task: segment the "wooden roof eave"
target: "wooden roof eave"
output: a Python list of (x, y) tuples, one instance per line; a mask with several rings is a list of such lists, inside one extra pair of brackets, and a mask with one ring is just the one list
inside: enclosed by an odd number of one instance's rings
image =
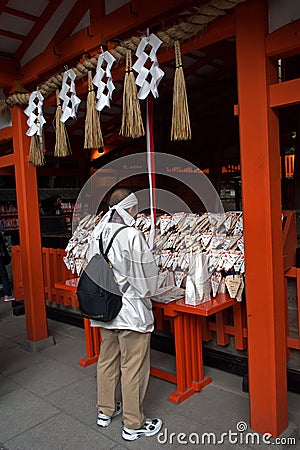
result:
[(21, 84), (25, 86), (33, 82), (44, 73), (51, 71), (61, 71), (64, 65), (75, 58), (79, 59), (84, 53), (92, 52), (96, 52), (100, 50), (101, 38), (108, 41), (130, 32), (135, 34), (147, 23), (153, 21), (162, 20), (162, 17), (175, 9), (187, 10), (188, 6), (196, 2), (190, 0), (186, 1), (180, 0), (166, 0), (163, 2), (146, 2), (140, 3), (137, 16), (131, 13), (130, 6), (131, 5), (127, 4), (110, 14), (103, 17), (89, 27), (65, 39), (57, 46), (47, 48), (44, 52), (22, 67), (23, 78)]

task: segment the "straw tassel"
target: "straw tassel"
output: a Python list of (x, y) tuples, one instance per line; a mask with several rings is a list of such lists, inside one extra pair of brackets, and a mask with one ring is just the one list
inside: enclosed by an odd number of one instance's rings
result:
[(132, 63), (131, 50), (127, 50), (126, 55), (126, 70), (124, 82), (123, 101), (122, 124), (120, 131), (120, 135), (125, 137), (138, 138), (145, 135), (140, 106), (139, 100), (137, 94), (137, 89), (134, 74), (132, 70)]
[(55, 143), (54, 156), (59, 157), (64, 157), (69, 155), (72, 153), (68, 141), (67, 137), (67, 133), (65, 123), (61, 121), (62, 113), (62, 108), (59, 96), (59, 92), (57, 89), (56, 93), (57, 101), (57, 106), (55, 118), (56, 141)]
[(86, 112), (85, 127), (85, 135), (84, 148), (87, 149), (96, 148), (98, 149), (104, 146), (103, 140), (100, 123), (100, 116), (96, 108), (96, 97), (92, 81), (92, 72), (88, 70), (88, 91)]
[(37, 135), (39, 134), (34, 134), (31, 138), (29, 156), (29, 163), (35, 166), (41, 166), (45, 165), (45, 160), (42, 147), (42, 136)]
[(191, 140), (191, 133), (190, 122), (187, 98), (186, 89), (186, 85), (182, 65), (181, 54), (180, 49), (180, 45), (177, 39), (174, 44), (175, 49), (176, 67), (174, 80), (173, 97), (173, 111), (172, 116), (171, 139), (173, 141), (187, 140)]

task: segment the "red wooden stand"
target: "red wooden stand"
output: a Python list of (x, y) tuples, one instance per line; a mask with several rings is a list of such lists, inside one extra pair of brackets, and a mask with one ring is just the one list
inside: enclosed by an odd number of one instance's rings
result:
[[(85, 318), (84, 319), (84, 327), (86, 347), (86, 357), (81, 359), (79, 362), (80, 366), (86, 367), (93, 364), (97, 362), (99, 356), (99, 352), (101, 340), (101, 333), (100, 328), (92, 327), (90, 325), (90, 320)], [(59, 290), (72, 292), (76, 299), (76, 306), (78, 307), (77, 297), (75, 293), (77, 288), (78, 278), (70, 279), (63, 282), (57, 282), (54, 284), (55, 288)]]
[[(163, 315), (174, 319), (175, 354), (176, 360), (176, 374), (155, 367), (151, 367), (151, 375), (178, 385), (176, 390), (170, 394), (169, 399), (172, 403), (179, 404), (192, 395), (200, 390), (212, 381), (210, 377), (204, 376), (202, 347), (202, 322), (201, 317), (207, 317), (236, 304), (236, 301), (225, 294), (219, 294), (217, 297), (208, 302), (203, 303), (197, 306), (190, 306), (185, 304), (183, 299), (167, 304), (157, 302), (153, 302), (154, 309), (162, 311)], [(97, 362), (100, 350), (101, 336), (101, 329), (96, 327), (91, 327), (89, 319), (84, 319), (84, 326), (86, 342), (86, 357), (80, 360), (79, 364), (84, 367), (88, 366)], [(76, 279), (55, 283), (55, 288), (69, 291), (76, 292)]]
[[(176, 359), (176, 379), (177, 389), (169, 395), (169, 399), (172, 403), (179, 404), (192, 395), (200, 390), (212, 381), (210, 377), (204, 376), (202, 345), (202, 322), (201, 317), (207, 317), (236, 304), (235, 300), (231, 299), (225, 294), (219, 294), (217, 297), (208, 302), (203, 303), (197, 306), (190, 306), (185, 304), (183, 299), (173, 302), (166, 305), (158, 302), (153, 302), (153, 306), (157, 309), (162, 309), (165, 316), (174, 317), (174, 323), (175, 351)], [(174, 383), (174, 374), (160, 369), (151, 368), (151, 375)]]

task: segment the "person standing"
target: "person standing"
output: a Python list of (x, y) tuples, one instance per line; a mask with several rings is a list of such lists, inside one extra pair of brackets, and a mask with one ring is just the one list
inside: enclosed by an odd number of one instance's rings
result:
[(122, 431), (122, 438), (129, 442), (144, 436), (152, 436), (159, 432), (162, 426), (162, 420), (158, 418), (152, 419), (145, 417), (143, 410), (143, 402), (147, 388), (150, 374), (150, 339), (154, 326), (154, 321), (150, 297), (156, 294), (158, 279), (158, 268), (142, 232), (132, 227), (137, 210), (138, 201), (135, 195), (125, 188), (118, 188), (112, 194), (109, 201), (109, 210), (94, 229), (89, 250), (88, 261), (95, 253), (99, 253), (99, 239), (102, 239), (104, 252), (113, 235), (118, 228), (128, 225), (117, 234), (107, 255), (112, 265), (115, 278), (122, 293), (122, 307), (118, 315), (109, 323), (91, 320), (91, 326), (97, 326), (101, 327), (102, 340), (97, 368), (97, 404), (98, 410), (97, 425), (104, 427), (109, 426), (113, 417), (121, 413), (120, 404), (116, 402), (116, 392), (117, 386), (121, 381), (122, 400), (124, 424)]
[(4, 235), (4, 230), (1, 223), (0, 224), (0, 277), (4, 294), (4, 301), (6, 302), (10, 302), (15, 300), (14, 295), (13, 297), (12, 292), (6, 267), (4, 259), (4, 255), (2, 252), (3, 246), (5, 246)]

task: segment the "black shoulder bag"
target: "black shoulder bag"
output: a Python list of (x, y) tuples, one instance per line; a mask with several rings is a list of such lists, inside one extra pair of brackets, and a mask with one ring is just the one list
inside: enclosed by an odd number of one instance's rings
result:
[(104, 253), (103, 249), (102, 236), (100, 234), (99, 243), (100, 254), (94, 255), (82, 273), (80, 277), (76, 293), (78, 298), (80, 312), (84, 317), (105, 322), (110, 322), (117, 316), (122, 306), (122, 294), (119, 287), (114, 278), (112, 266), (108, 259), (107, 255), (111, 247), (113, 241), (117, 234), (123, 229), (128, 227), (124, 226), (118, 229), (113, 235)]

